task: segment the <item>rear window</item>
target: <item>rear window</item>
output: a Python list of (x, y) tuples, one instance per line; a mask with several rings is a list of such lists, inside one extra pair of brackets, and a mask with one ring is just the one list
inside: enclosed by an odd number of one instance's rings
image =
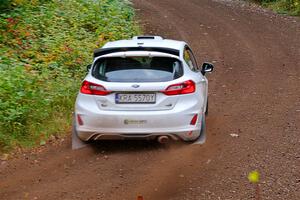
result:
[(182, 66), (180, 61), (174, 58), (166, 57), (128, 57), (124, 58), (120, 57), (110, 57), (108, 58), (102, 58), (97, 61), (96, 62), (93, 68), (92, 73), (93, 76), (98, 79), (109, 82), (161, 82), (170, 81), (178, 78), (183, 75), (183, 71)]

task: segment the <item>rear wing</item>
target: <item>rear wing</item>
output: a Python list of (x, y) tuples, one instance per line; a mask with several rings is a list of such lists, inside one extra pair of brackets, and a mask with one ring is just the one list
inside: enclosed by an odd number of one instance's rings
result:
[(154, 47), (114, 47), (112, 48), (104, 48), (96, 49), (94, 52), (94, 58), (97, 57), (107, 54), (119, 52), (134, 51), (154, 51), (158, 52), (171, 54), (177, 56), (181, 55), (180, 54), (179, 50), (174, 49), (170, 48)]

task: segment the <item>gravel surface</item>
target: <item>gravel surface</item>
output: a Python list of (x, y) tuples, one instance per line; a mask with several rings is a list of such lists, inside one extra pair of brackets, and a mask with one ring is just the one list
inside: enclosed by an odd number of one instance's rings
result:
[(242, 2), (218, 0), (213, 1), (203, 0), (134, 0), (140, 22), (147, 34), (155, 34), (170, 38), (186, 40), (195, 52), (198, 62), (209, 61), (215, 63), (215, 72), (209, 76), (210, 110), (207, 119), (207, 127), (208, 141), (203, 145), (190, 145), (179, 143), (173, 143), (163, 146), (154, 142), (138, 141), (101, 142), (80, 150), (71, 151), (69, 137), (56, 143), (46, 145), (36, 150), (19, 154), (13, 159), (0, 161), (0, 199), (72, 199), (135, 200), (139, 194), (146, 200), (174, 200), (231, 199), (235, 200), (255, 199), (256, 187), (248, 181), (247, 176), (250, 171), (257, 170), (262, 174), (259, 184), (261, 199), (280, 200), (300, 200), (300, 59), (300, 22), (298, 18), (278, 15), (254, 5)]

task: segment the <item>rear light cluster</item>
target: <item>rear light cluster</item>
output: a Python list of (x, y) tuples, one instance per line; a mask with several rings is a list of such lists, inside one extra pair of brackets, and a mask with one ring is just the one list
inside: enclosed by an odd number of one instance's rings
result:
[(166, 90), (162, 92), (164, 93), (164, 94), (169, 96), (173, 95), (177, 95), (193, 93), (195, 92), (195, 83), (191, 80), (189, 80), (182, 83), (176, 84), (175, 84), (168, 86)]
[(80, 92), (84, 94), (97, 95), (102, 95), (102, 96), (110, 94), (111, 92), (106, 90), (102, 85), (97, 84), (86, 81), (85, 80), (82, 84), (80, 91)]
[[(169, 85), (165, 91), (162, 91), (164, 94), (169, 96), (176, 95), (187, 94), (196, 92), (195, 91), (195, 83), (191, 80), (190, 80), (177, 84)], [(104, 86), (86, 81), (85, 80), (82, 84), (80, 91), (81, 93), (86, 94), (95, 95), (99, 95), (103, 96), (107, 95), (111, 93), (111, 91), (107, 91)]]

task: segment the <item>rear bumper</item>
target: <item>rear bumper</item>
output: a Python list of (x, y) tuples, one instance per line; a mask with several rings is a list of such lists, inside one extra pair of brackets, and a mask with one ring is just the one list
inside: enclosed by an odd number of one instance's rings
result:
[[(172, 109), (168, 110), (151, 110), (143, 111), (135, 110), (137, 111), (119, 110), (115, 111), (105, 110), (101, 110), (95, 102), (81, 95), (79, 100), (77, 99), (75, 111), (76, 123), (76, 131), (79, 138), (85, 141), (90, 140), (119, 139), (152, 139), (164, 135), (176, 140), (180, 139), (188, 141), (195, 140), (200, 134), (203, 109), (203, 100), (198, 100), (191, 96), (187, 95), (180, 98), (180, 99)], [(195, 125), (190, 124), (192, 119), (197, 114), (198, 118)], [(78, 115), (80, 119), (82, 123), (78, 122)]]
[[(75, 113), (76, 119), (76, 131), (79, 138), (85, 141), (92, 140), (119, 139), (154, 139), (158, 136), (164, 135), (176, 140), (181, 139), (187, 141), (193, 140), (199, 137), (201, 128), (201, 114), (198, 114), (198, 118), (195, 125), (191, 125), (190, 123), (193, 117), (198, 112), (192, 112), (188, 111), (176, 113), (160, 111), (142, 112), (128, 112), (127, 110), (126, 114), (122, 114), (119, 112), (104, 112), (100, 114), (83, 114)], [(78, 116), (79, 115), (83, 124), (79, 126)]]
[(76, 131), (79, 138), (84, 141), (93, 140), (121, 140), (130, 139), (135, 140), (133, 139), (151, 140), (155, 139), (160, 136), (166, 136), (174, 140), (177, 140), (192, 141), (199, 137), (200, 135), (200, 129), (197, 129), (193, 131), (173, 132), (172, 133), (168, 132), (160, 132), (156, 133), (152, 132), (146, 133), (127, 133), (113, 132), (115, 133), (109, 132), (102, 132)]

